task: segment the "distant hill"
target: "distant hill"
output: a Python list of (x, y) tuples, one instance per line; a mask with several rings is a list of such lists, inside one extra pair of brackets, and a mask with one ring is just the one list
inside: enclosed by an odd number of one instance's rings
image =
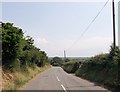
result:
[[(84, 60), (90, 58), (88, 57), (65, 57), (71, 60)], [(49, 59), (55, 58), (53, 57), (49, 57)], [(63, 57), (59, 57), (63, 59), (65, 58)]]

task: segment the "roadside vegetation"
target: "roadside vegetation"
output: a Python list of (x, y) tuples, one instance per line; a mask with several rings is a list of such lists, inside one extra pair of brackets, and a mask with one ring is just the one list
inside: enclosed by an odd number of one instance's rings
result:
[(27, 71), (19, 71), (11, 72), (8, 70), (4, 70), (2, 74), (3, 78), (3, 84), (2, 87), (3, 85), (3, 90), (9, 90), (13, 91), (17, 90), (21, 87), (25, 85), (25, 84), (36, 76), (40, 73), (44, 71), (49, 68), (50, 68), (50, 65), (46, 65), (43, 67), (39, 67), (35, 66), (34, 68), (30, 67), (27, 68)]
[(71, 73), (75, 73), (76, 70), (77, 72), (77, 69), (81, 66), (79, 65), (83, 62), (82, 61), (76, 60), (77, 61), (72, 61), (63, 63), (62, 66), (62, 67), (66, 72)]
[(58, 57), (54, 57), (50, 60), (50, 64), (54, 66), (61, 66), (63, 62), (64, 62), (62, 58)]
[(2, 63), (3, 85), (3, 90), (14, 90), (18, 88), (27, 82), (27, 81), (40, 72), (48, 68), (49, 67), (49, 63), (47, 55), (44, 51), (42, 51), (38, 48), (34, 46), (34, 40), (33, 38), (29, 36), (25, 37), (22, 29), (18, 27), (15, 27), (13, 23), (1, 23), (2, 25), (1, 29), (0, 27), (0, 32), (2, 32)]
[(119, 50), (117, 46), (116, 49), (113, 49), (112, 45), (111, 48), (111, 49), (109, 53), (107, 54), (103, 54), (97, 55), (88, 59), (79, 61), (73, 61), (65, 63), (63, 63), (63, 66), (62, 66), (65, 71), (69, 73), (74, 73), (75, 75), (80, 77), (91, 81), (96, 83), (97, 84), (105, 87), (115, 92), (118, 92), (120, 89), (120, 67), (119, 69), (120, 63), (120, 48)]

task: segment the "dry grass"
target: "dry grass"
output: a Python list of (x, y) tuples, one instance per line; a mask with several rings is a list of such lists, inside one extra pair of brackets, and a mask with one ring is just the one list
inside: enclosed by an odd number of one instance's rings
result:
[(25, 73), (21, 72), (18, 72), (12, 73), (13, 78), (9, 80), (6, 81), (6, 84), (3, 90), (16, 90), (27, 83), (27, 82), (33, 78), (38, 74), (44, 71), (49, 68), (50, 68), (50, 65), (45, 65), (44, 67), (40, 67), (40, 68), (36, 66), (35, 65), (34, 69), (29, 67), (28, 70), (28, 72), (27, 73), (23, 72)]

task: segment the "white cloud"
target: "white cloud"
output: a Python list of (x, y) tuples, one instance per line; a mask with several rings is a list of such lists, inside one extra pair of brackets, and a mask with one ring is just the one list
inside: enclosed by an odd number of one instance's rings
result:
[(79, 44), (81, 47), (82, 48), (87, 48), (92, 49), (92, 48), (96, 49), (100, 48), (104, 48), (112, 44), (112, 39), (108, 37), (94, 37), (92, 38), (88, 39), (90, 38), (86, 39), (84, 39), (80, 41), (81, 43), (81, 45)]
[(80, 56), (78, 55), (83, 56), (89, 56), (98, 54), (103, 53), (105, 53), (109, 51), (110, 47), (110, 46), (112, 43), (112, 38), (110, 37), (91, 37), (93, 38), (88, 38), (79, 40), (77, 43), (72, 46), (73, 47), (68, 50), (68, 54), (72, 56)]
[(35, 44), (36, 45), (38, 45), (41, 44), (39, 45), (46, 44), (48, 43), (48, 40), (45, 39), (47, 38), (34, 38)]
[(61, 56), (63, 55), (63, 51), (69, 48), (70, 46), (71, 48), (71, 49), (66, 51), (67, 55), (70, 56), (87, 56), (96, 55), (96, 54), (108, 52), (110, 48), (110, 46), (112, 43), (112, 38), (110, 37), (96, 37), (80, 39), (78, 42), (71, 47), (71, 46), (74, 41), (75, 40), (69, 40), (71, 39), (67, 40), (68, 39), (64, 40), (60, 40), (56, 42), (57, 41), (49, 40), (49, 41), (44, 37), (41, 38), (37, 37), (33, 39), (35, 39), (35, 45), (41, 49), (41, 50), (45, 50), (49, 56), (57, 56), (55, 55)]

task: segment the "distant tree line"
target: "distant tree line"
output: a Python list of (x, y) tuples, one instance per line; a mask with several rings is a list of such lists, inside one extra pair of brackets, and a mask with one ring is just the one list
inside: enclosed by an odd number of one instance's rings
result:
[(45, 64), (48, 60), (47, 54), (43, 51), (42, 51), (38, 48), (34, 46), (34, 42), (33, 38), (29, 36), (25, 37), (24, 36), (23, 30), (21, 28), (17, 27), (14, 26), (13, 23), (1, 23), (2, 25), (1, 29), (0, 27), (0, 32), (2, 32), (2, 66), (9, 69), (14, 69), (12, 68), (18, 69), (16, 68), (30, 67), (35, 66), (35, 65), (40, 67), (45, 65)]

